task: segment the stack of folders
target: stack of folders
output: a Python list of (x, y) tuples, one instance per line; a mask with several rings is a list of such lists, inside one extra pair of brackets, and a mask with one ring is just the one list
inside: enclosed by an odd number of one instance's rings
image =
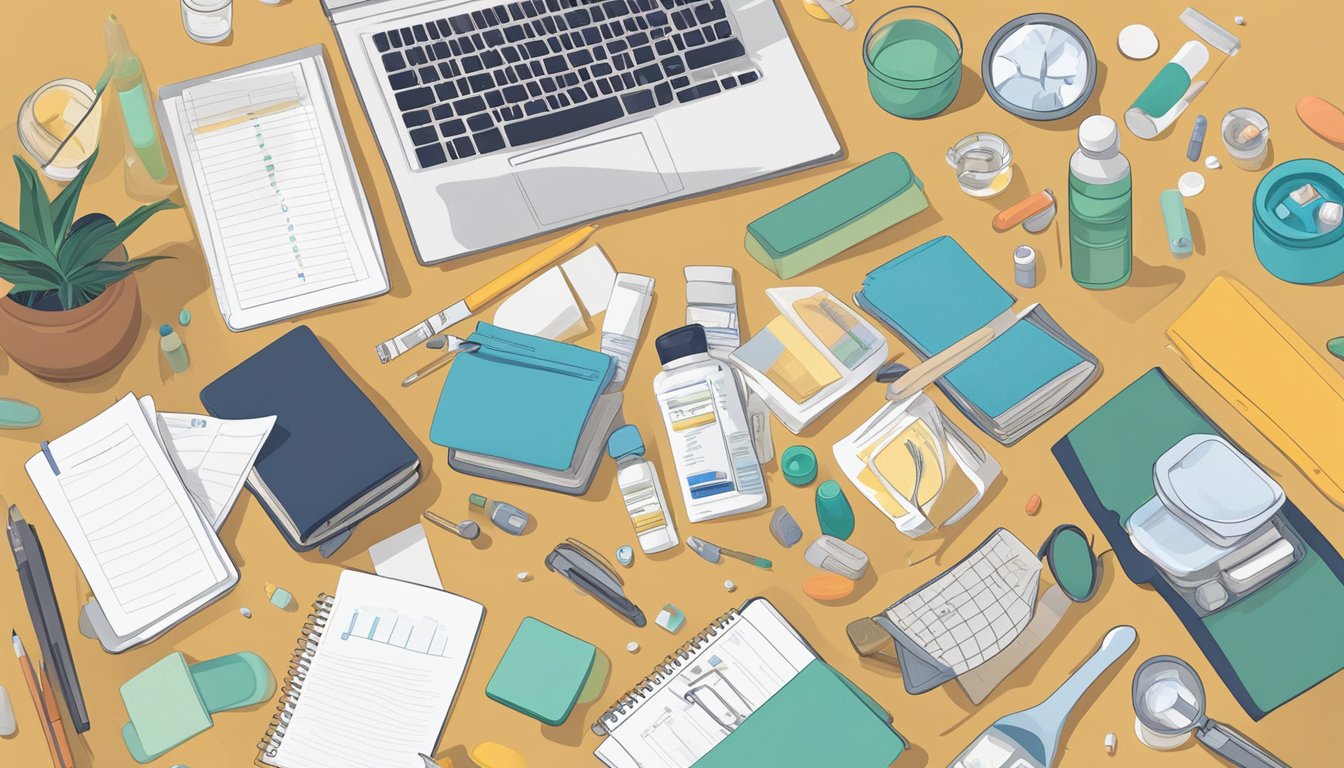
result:
[(306, 326), (296, 327), (203, 389), (199, 398), (210, 414), (225, 418), (248, 418), (274, 414), (278, 421), (248, 478), (247, 487), (256, 496), (292, 548), (302, 552), (343, 535), (357, 523), (392, 503), (410, 490), (420, 479), (420, 462), (413, 450)]
[(887, 343), (878, 331), (827, 291), (813, 287), (769, 289), (765, 292), (781, 313), (747, 342), (730, 354), (730, 361), (752, 389), (791, 432), (798, 433), (848, 392), (868, 378), (886, 359)]
[(615, 374), (616, 359), (600, 352), (480, 323), (468, 340), (482, 345), (476, 351), (458, 354), (445, 381), (430, 430), (431, 441), (449, 448), (449, 464), (459, 472), (577, 495), (587, 492), (609, 434), (623, 423), (620, 392), (602, 394)]
[(1006, 446), (1017, 441), (1079, 397), (1101, 373), (1097, 358), (1074, 340), (1036, 303), (1014, 313), (1014, 298), (1005, 291), (950, 237), (942, 236), (917, 247), (869, 273), (855, 299), (857, 304), (890, 328), (924, 360), (986, 328), (995, 329), (994, 339), (938, 380), (939, 388), (980, 428)]

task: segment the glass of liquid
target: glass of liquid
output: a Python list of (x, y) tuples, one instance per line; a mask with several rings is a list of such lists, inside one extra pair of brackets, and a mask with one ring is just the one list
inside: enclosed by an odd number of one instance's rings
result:
[(946, 109), (954, 100), (961, 81), (962, 41), (958, 30), (946, 16), (923, 6), (904, 6), (888, 12), (877, 19), (866, 34), (864, 45), (864, 62), (867, 70), (870, 93), (877, 104), (890, 114), (911, 119), (931, 117)]
[(43, 174), (56, 181), (71, 181), (98, 145), (101, 111), (94, 108), (95, 92), (87, 85), (77, 80), (64, 78), (42, 85), (22, 104), (17, 121), (18, 136), (23, 147), (37, 162)]
[(1263, 167), (1268, 159), (1269, 139), (1269, 124), (1263, 115), (1256, 110), (1242, 107), (1230, 110), (1225, 115), (1221, 124), (1221, 135), (1229, 156), (1236, 165), (1246, 170), (1257, 170)]
[(208, 44), (222, 42), (230, 36), (232, 24), (232, 0), (181, 0), (181, 10), (184, 28), (188, 35), (195, 41)]
[(1010, 184), (1012, 176), (1012, 152), (1007, 142), (996, 134), (981, 133), (968, 135), (947, 151), (946, 161), (955, 170), (958, 182), (963, 192), (975, 198), (989, 198), (1001, 192)]

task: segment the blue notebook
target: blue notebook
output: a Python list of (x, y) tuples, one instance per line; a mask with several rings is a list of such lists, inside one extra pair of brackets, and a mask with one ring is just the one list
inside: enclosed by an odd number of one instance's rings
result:
[[(939, 380), (939, 385), (980, 428), (1006, 444), (1014, 442), (1081, 394), (1099, 374), (1096, 358), (1071, 338), (1038, 305), (983, 348)], [(855, 297), (859, 305), (898, 334), (923, 359), (939, 353), (1013, 308), (1015, 299), (979, 266), (953, 238), (944, 236), (922, 244), (870, 272)], [(1039, 408), (1011, 409), (1033, 398), (1047, 405)]]
[(299, 325), (202, 389), (200, 400), (210, 414), (219, 418), (244, 419), (275, 415), (278, 422), (260, 452), (247, 483), (293, 549), (305, 551), (347, 529), (410, 490), (418, 479), (419, 458), (397, 431), (335, 361), (310, 329)]
[(569, 469), (594, 403), (615, 374), (616, 359), (600, 352), (512, 331), (481, 322), (468, 340), (482, 344), (478, 351), (457, 354), (445, 381), (430, 429), (430, 440), (448, 448), (552, 470)]

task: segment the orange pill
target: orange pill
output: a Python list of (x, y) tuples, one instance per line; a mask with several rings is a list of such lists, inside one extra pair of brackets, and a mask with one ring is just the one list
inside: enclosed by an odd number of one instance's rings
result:
[(807, 578), (803, 584), (803, 592), (817, 601), (829, 601), (840, 600), (852, 594), (855, 583), (846, 577), (832, 573), (827, 573)]
[(1026, 503), (1025, 510), (1029, 516), (1034, 516), (1038, 514), (1042, 505), (1042, 501), (1039, 495), (1033, 494)]

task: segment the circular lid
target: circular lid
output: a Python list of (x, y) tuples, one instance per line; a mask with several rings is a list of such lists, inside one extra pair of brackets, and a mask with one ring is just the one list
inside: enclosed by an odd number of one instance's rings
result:
[(1183, 197), (1192, 197), (1199, 194), (1205, 188), (1205, 181), (1203, 177), (1200, 173), (1194, 171), (1190, 171), (1185, 173), (1179, 178), (1177, 188)]
[(827, 480), (819, 485), (816, 492), (818, 499), (825, 500), (829, 500), (834, 499), (843, 495), (838, 482), (831, 480)]
[(780, 467), (787, 481), (794, 485), (804, 485), (816, 478), (817, 460), (814, 452), (806, 446), (796, 445), (786, 448), (781, 457)]
[(1118, 148), (1119, 142), (1119, 136), (1116, 122), (1112, 119), (1103, 115), (1095, 115), (1087, 118), (1081, 123), (1078, 130), (1079, 144), (1086, 151), (1096, 153), (1102, 153)]
[(645, 445), (642, 440), (641, 434), (635, 425), (625, 425), (613, 431), (608, 439), (607, 448), (608, 455), (614, 459), (620, 459), (629, 455), (643, 456), (645, 452)]
[(162, 324), (159, 330), (160, 335), (165, 337), (173, 333), (171, 326), (168, 324)]
[(1036, 258), (1036, 252), (1029, 246), (1025, 245), (1021, 245), (1016, 247), (1013, 253), (1014, 262), (1019, 265), (1027, 266), (1034, 263)]
[(678, 359), (697, 354), (705, 354), (709, 351), (704, 327), (699, 324), (692, 324), (666, 332), (655, 339), (655, 346), (661, 363), (665, 365)]
[(1149, 58), (1157, 52), (1159, 46), (1158, 39), (1152, 29), (1142, 24), (1132, 24), (1123, 28), (1118, 35), (1118, 46), (1122, 54), (1128, 58), (1136, 60), (1141, 60)]
[(1227, 546), (1238, 537), (1252, 532), (1277, 512), (1284, 502), (1283, 490), (1258, 467), (1221, 437), (1213, 435), (1190, 435), (1158, 459), (1154, 469), (1157, 493), (1172, 511), (1211, 536), (1215, 544)]

